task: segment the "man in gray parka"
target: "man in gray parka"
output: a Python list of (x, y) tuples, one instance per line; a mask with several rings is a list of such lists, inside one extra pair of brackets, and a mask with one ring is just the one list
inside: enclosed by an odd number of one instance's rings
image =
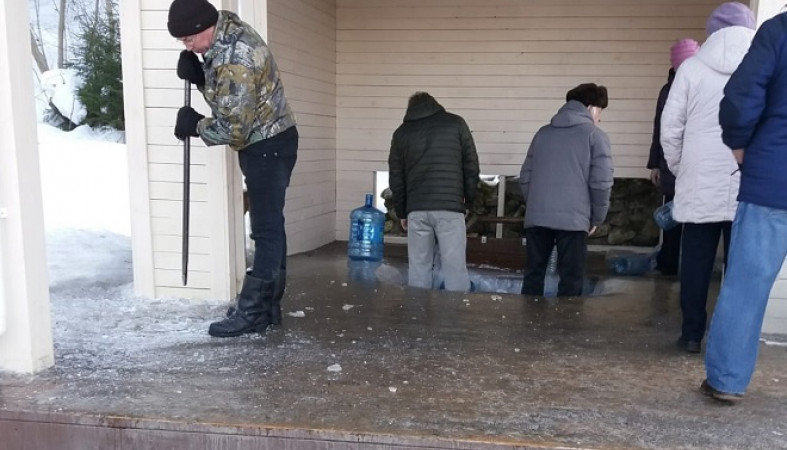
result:
[(568, 91), (565, 103), (547, 125), (541, 128), (533, 138), (520, 173), (520, 185), (526, 205), (525, 228), (527, 260), (521, 294), (543, 296), (546, 270), (552, 247), (557, 246), (558, 296), (578, 296), (582, 294), (587, 250), (587, 239), (605, 219), (609, 206), (610, 193), (613, 182), (613, 167), (608, 135), (597, 126), (602, 109), (609, 105), (606, 87), (587, 82)]

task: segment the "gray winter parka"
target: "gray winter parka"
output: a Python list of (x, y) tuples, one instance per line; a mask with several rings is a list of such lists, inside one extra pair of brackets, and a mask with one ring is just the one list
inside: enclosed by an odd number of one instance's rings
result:
[(580, 101), (572, 100), (561, 107), (549, 124), (541, 128), (534, 136), (520, 172), (520, 185), (526, 205), (525, 228), (537, 226), (566, 231), (588, 231), (591, 227), (602, 224), (608, 212), (610, 195), (613, 182), (613, 166), (609, 139), (605, 132), (596, 126), (590, 113)]

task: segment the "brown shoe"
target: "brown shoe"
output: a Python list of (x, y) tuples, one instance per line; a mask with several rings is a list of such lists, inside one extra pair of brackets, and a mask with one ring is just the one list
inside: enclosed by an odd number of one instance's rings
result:
[(706, 379), (702, 383), (700, 387), (700, 391), (705, 395), (723, 403), (730, 405), (735, 403), (739, 401), (743, 398), (743, 394), (726, 393), (721, 391), (719, 391), (711, 386)]

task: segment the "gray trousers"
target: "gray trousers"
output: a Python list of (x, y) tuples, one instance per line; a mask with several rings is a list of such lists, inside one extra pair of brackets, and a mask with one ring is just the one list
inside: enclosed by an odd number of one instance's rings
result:
[[(409, 265), (408, 284), (415, 287), (432, 288), (434, 279), (440, 279), (444, 280), (446, 290), (465, 292), (470, 289), (470, 282), (466, 264), (466, 231), (464, 214), (447, 211), (415, 211), (408, 214), (408, 259)], [(441, 272), (436, 275), (435, 270)]]

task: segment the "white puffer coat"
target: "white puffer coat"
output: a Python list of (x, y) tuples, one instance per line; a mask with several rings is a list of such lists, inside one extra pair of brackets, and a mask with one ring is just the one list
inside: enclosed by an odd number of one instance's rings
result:
[(676, 182), (673, 215), (677, 221), (685, 223), (706, 223), (734, 220), (740, 177), (737, 164), (730, 149), (722, 142), (718, 114), (724, 86), (747, 52), (755, 31), (738, 25), (716, 31), (709, 36), (696, 55), (683, 62), (678, 70), (663, 111), (661, 122), (661, 141), (665, 159), (671, 172), (676, 175)]

